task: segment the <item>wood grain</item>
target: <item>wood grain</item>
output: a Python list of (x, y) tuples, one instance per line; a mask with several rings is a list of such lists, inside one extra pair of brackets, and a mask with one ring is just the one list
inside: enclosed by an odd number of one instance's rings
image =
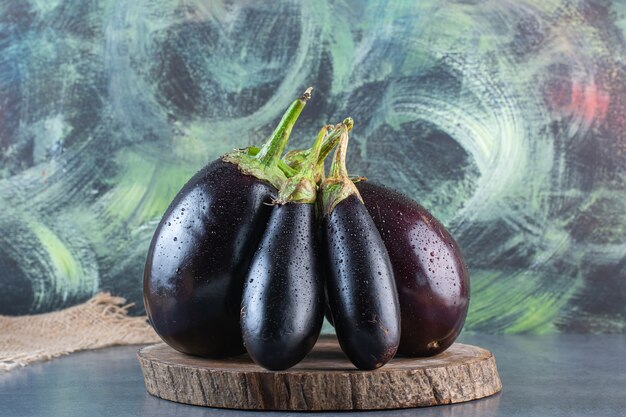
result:
[(266, 370), (253, 363), (247, 355), (218, 360), (189, 356), (176, 351), (163, 343), (140, 349), (138, 355), (148, 392), (158, 397), (182, 403), (221, 408), (306, 411), (323, 410), (362, 410), (417, 407), (463, 402), (492, 395), (502, 390), (493, 354), (479, 347), (457, 343), (441, 354), (430, 358), (418, 358), (396, 357), (384, 367), (375, 371), (359, 371), (344, 357), (334, 336), (321, 336), (313, 350), (301, 363), (286, 371), (275, 372)]

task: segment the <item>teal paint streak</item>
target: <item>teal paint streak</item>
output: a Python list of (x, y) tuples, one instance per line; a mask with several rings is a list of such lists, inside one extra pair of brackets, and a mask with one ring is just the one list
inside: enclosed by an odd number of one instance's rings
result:
[[(8, 313), (46, 311), (87, 298), (98, 289), (114, 290), (140, 303), (142, 265), (153, 228), (172, 197), (194, 171), (230, 149), (260, 143), (292, 98), (310, 84), (317, 88), (293, 135), (292, 147), (308, 147), (320, 126), (353, 115), (355, 122), (348, 163), (351, 171), (396, 187), (415, 198), (448, 225), (466, 254), (474, 283), (467, 329), (493, 332), (623, 331), (625, 322), (626, 252), (624, 209), (625, 189), (626, 76), (622, 63), (625, 55), (623, 6), (556, 1), (412, 2), (357, 1), (254, 4), (195, 1), (108, 1), (89, 3), (68, 1), (1, 3), (0, 27), (12, 40), (0, 47), (0, 207), (0, 265), (11, 273), (0, 273), (0, 289), (27, 294), (22, 299), (7, 295)], [(55, 244), (45, 244), (35, 230), (50, 230)], [(74, 272), (62, 278), (61, 263)]]

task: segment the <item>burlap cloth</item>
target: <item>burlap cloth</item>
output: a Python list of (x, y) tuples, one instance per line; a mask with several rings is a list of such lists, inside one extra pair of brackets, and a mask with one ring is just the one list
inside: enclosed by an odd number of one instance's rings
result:
[(93, 349), (116, 345), (154, 343), (160, 340), (154, 331), (147, 322), (145, 317), (129, 317), (127, 313), (132, 304), (127, 304), (124, 298), (112, 296), (108, 293), (100, 293), (85, 303), (60, 311), (38, 315), (12, 317), (0, 315), (0, 372), (14, 369), (36, 361), (47, 360), (81, 350)]

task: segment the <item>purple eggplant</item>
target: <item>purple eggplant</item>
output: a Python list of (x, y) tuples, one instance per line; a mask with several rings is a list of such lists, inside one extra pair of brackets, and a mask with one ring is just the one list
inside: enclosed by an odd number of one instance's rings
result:
[(218, 160), (204, 168), (185, 185), (168, 209), (157, 229), (150, 247), (145, 269), (144, 300), (151, 323), (163, 340), (179, 351), (191, 354), (216, 357), (243, 353), (238, 317), (244, 275), (247, 270), (249, 258), (256, 248), (271, 213), (271, 208), (266, 204), (276, 197), (276, 188), (252, 176), (243, 174), (235, 164)]
[(269, 205), (277, 196), (279, 186), (286, 180), (281, 164), (280, 158), (295, 122), (310, 96), (310, 88), (303, 96), (294, 101), (267, 142), (253, 154), (244, 149), (226, 155), (202, 169), (183, 187), (165, 213), (156, 230), (149, 249), (144, 274), (144, 303), (151, 324), (162, 339), (172, 347), (184, 353), (212, 357), (220, 357), (236, 355), (244, 352), (239, 322), (243, 283), (252, 257), (260, 241), (273, 209)]
[(244, 287), (241, 314), (241, 330), (247, 352), (256, 363), (270, 370), (279, 370), (286, 369), (296, 364), (308, 354), (316, 342), (320, 332), (323, 320), (323, 282), (320, 274), (318, 260), (319, 245), (315, 238), (315, 207), (311, 204), (288, 202), (274, 207), (265, 233), (252, 262)]
[(327, 270), (326, 275), (326, 284), (330, 310), (341, 348), (356, 367), (363, 370), (372, 370), (382, 366), (395, 356), (400, 340), (400, 309), (391, 262), (383, 241), (355, 186), (347, 174), (345, 163), (348, 135), (346, 130), (340, 141), (332, 163), (329, 177), (322, 181), (321, 190), (324, 216), (322, 222)]
[(314, 175), (318, 165), (317, 158), (328, 128), (324, 127), (320, 132), (305, 166), (284, 184), (274, 205), (267, 229), (251, 263), (244, 286), (241, 313), (241, 328), (245, 347), (251, 358), (258, 364), (270, 370), (286, 369), (298, 363), (310, 352), (318, 338), (324, 318), (324, 287), (319, 260), (319, 248), (317, 232), (316, 210), (317, 188)]
[(412, 200), (393, 190), (369, 181), (361, 181), (356, 184), (366, 207), (383, 239), (392, 263), (401, 311), (401, 339), (398, 352), (405, 355), (416, 356), (430, 356), (443, 352), (453, 343), (461, 331), (468, 311), (470, 294), (468, 271), (458, 246), (448, 231), (428, 211)]

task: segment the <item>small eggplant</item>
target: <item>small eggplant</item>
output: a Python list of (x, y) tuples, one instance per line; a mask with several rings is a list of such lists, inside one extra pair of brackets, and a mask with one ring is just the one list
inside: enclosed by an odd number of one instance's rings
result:
[(144, 274), (144, 304), (152, 326), (162, 339), (172, 347), (184, 353), (212, 357), (220, 357), (236, 355), (244, 352), (239, 321), (243, 284), (250, 260), (262, 236), (273, 209), (268, 204), (276, 198), (278, 189), (286, 179), (280, 158), (295, 122), (310, 96), (310, 88), (301, 97), (294, 101), (265, 145), (252, 154), (244, 150), (233, 152), (210, 164), (197, 173), (180, 191), (165, 213), (154, 234), (148, 253)]
[(453, 343), (461, 331), (467, 314), (469, 303), (469, 274), (458, 245), (448, 231), (425, 209), (409, 198), (393, 190), (369, 181), (361, 181), (356, 184), (367, 209), (381, 235), (389, 254), (394, 272), (401, 310), (401, 339), (398, 352), (405, 355), (416, 356), (430, 356), (443, 352)]
[(342, 136), (332, 162), (329, 177), (322, 181), (321, 190), (324, 215), (322, 228), (326, 247), (326, 283), (330, 309), (341, 348), (356, 367), (363, 370), (372, 370), (382, 366), (394, 357), (400, 341), (400, 310), (392, 266), (382, 238), (366, 209), (358, 191), (348, 176), (345, 165), (345, 157), (348, 141), (347, 129)]
[(324, 286), (319, 263), (319, 247), (316, 230), (316, 210), (317, 188), (314, 175), (317, 165), (318, 154), (328, 129), (324, 127), (318, 136), (306, 166), (288, 181), (280, 191), (262, 240), (252, 260), (244, 286), (241, 311), (241, 328), (245, 347), (251, 358), (258, 364), (270, 370), (283, 370), (295, 365), (310, 352), (318, 338), (324, 318)]

